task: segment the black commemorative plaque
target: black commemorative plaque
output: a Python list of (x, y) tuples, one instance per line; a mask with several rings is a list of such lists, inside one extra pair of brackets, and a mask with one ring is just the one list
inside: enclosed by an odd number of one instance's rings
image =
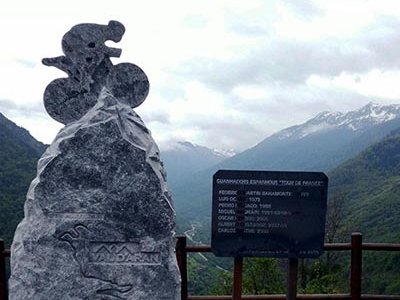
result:
[(239, 257), (255, 256), (266, 257), (314, 258), (321, 256), (323, 252), (327, 198), (328, 178), (324, 173), (316, 172), (291, 172), (219, 170), (213, 177), (212, 230), (212, 239), (211, 244), (213, 253), (218, 256)]

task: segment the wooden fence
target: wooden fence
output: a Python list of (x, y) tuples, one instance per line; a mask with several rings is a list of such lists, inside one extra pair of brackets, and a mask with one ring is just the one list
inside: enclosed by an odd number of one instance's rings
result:
[(358, 299), (371, 300), (400, 300), (400, 295), (369, 295), (361, 293), (362, 263), (362, 255), (363, 251), (400, 251), (400, 244), (368, 243), (362, 243), (362, 233), (353, 233), (351, 236), (351, 243), (340, 243), (324, 244), (324, 251), (351, 251), (351, 256), (350, 271), (349, 294), (297, 294), (297, 283), (298, 263), (298, 259), (289, 259), (288, 266), (288, 272), (287, 295), (241, 295), (242, 273), (243, 262), (242, 258), (234, 258), (233, 286), (233, 295), (225, 296), (196, 296), (188, 294), (187, 259), (188, 253), (202, 253), (211, 252), (211, 246), (199, 246), (187, 245), (186, 237), (178, 237), (176, 251), (177, 258), (182, 280), (181, 299), (186, 300), (256, 300), (311, 299), (315, 300), (332, 299), (349, 299), (354, 300)]
[[(181, 298), (183, 300), (264, 300), (303, 299), (321, 300), (326, 299), (349, 299), (354, 300), (358, 299), (371, 300), (400, 300), (400, 295), (373, 295), (361, 294), (362, 258), (363, 251), (400, 251), (400, 244), (367, 243), (363, 243), (361, 233), (353, 233), (351, 237), (351, 243), (343, 243), (325, 244), (323, 248), (327, 251), (351, 251), (350, 278), (350, 294), (324, 294), (320, 295), (302, 294), (297, 295), (297, 279), (298, 259), (290, 259), (288, 265), (288, 289), (286, 295), (241, 295), (242, 274), (243, 262), (242, 258), (234, 258), (233, 286), (233, 295), (221, 296), (197, 296), (188, 294), (187, 257), (188, 253), (200, 253), (211, 252), (211, 246), (199, 246), (187, 245), (186, 237), (177, 237), (176, 254), (182, 279)], [(0, 300), (8, 300), (6, 269), (6, 261), (10, 256), (10, 250), (5, 250), (4, 241), (0, 240)]]

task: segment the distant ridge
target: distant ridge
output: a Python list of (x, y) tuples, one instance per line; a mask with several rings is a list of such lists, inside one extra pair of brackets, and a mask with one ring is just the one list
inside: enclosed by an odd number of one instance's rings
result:
[(161, 157), (164, 163), (167, 173), (167, 181), (172, 190), (183, 180), (197, 172), (204, 170), (232, 156), (233, 154), (232, 150), (225, 150), (211, 149), (203, 146), (197, 145), (187, 141), (179, 141), (171, 144), (165, 151), (161, 151)]
[(340, 164), (358, 154), (369, 146), (381, 140), (393, 130), (400, 127), (400, 105), (381, 105), (370, 103), (361, 108), (345, 113), (333, 113), (323, 112), (304, 123), (284, 129), (268, 137), (255, 146), (215, 165), (204, 171), (199, 172), (181, 182), (174, 192), (177, 210), (181, 214), (190, 219), (197, 217), (202, 218), (209, 218), (210, 214), (211, 192), (211, 178), (217, 169), (233, 169), (307, 171), (322, 171), (326, 172), (333, 169)]
[(29, 131), (17, 125), (13, 122), (7, 118), (0, 112), (0, 130), (6, 132), (11, 136), (12, 136), (21, 143), (27, 146), (31, 150), (35, 152), (39, 156), (45, 151), (46, 145), (38, 141), (30, 135)]
[(280, 131), (272, 136), (279, 139), (300, 139), (310, 135), (318, 133), (323, 131), (327, 131), (341, 128), (346, 129), (350, 129), (354, 131), (363, 130), (376, 125), (384, 123), (397, 118), (400, 116), (400, 105), (396, 104), (390, 105), (379, 105), (372, 102), (359, 109), (345, 113), (339, 112), (331, 112), (325, 111), (318, 114), (315, 117), (300, 125), (293, 126)]
[(370, 103), (360, 109), (344, 113), (335, 112), (331, 113), (323, 112), (302, 124), (284, 129), (268, 137), (255, 146), (227, 160), (218, 167), (225, 168), (238, 167), (248, 169), (258, 169), (311, 170), (326, 171), (332, 169), (342, 162), (360, 152), (368, 146), (382, 138), (392, 130), (400, 126), (400, 105), (381, 105)]

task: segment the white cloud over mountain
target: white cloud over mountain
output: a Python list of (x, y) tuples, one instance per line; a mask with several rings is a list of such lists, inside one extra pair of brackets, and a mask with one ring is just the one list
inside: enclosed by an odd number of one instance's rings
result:
[(52, 79), (64, 76), (60, 71), (40, 65), (41, 58), (61, 55), (60, 43), (63, 34), (75, 24), (85, 22), (106, 23), (111, 19), (122, 21), (127, 30), (121, 42), (115, 45), (123, 50), (121, 58), (115, 61), (129, 61), (142, 67), (150, 78), (151, 90), (147, 100), (137, 110), (151, 129), (156, 140), (166, 144), (170, 139), (187, 140), (213, 148), (226, 148), (245, 149), (278, 130), (304, 121), (321, 111), (345, 111), (358, 108), (371, 101), (384, 104), (400, 102), (400, 93), (396, 87), (400, 79), (400, 57), (397, 53), (400, 45), (400, 3), (396, 1), (323, 1), (287, 0), (283, 1), (239, 0), (213, 1), (178, 0), (164, 1), (73, 1), (57, 3), (43, 0), (33, 2), (18, 0), (4, 4), (0, 13), (0, 34), (5, 42), (0, 53), (0, 111), (19, 124), (29, 129), (35, 137), (49, 143), (60, 126), (46, 115), (41, 102), (44, 89)]

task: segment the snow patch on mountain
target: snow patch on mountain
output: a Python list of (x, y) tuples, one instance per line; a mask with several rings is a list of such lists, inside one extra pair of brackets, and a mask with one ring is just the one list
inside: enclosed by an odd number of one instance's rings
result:
[(222, 149), (214, 148), (213, 151), (216, 155), (219, 155), (223, 157), (228, 158), (233, 156), (237, 154), (237, 152), (233, 149)]
[(299, 138), (302, 138), (311, 134), (328, 130), (336, 126), (327, 122), (322, 122), (318, 124), (312, 124), (304, 128), (299, 136)]
[(163, 151), (189, 152), (198, 152), (209, 153), (224, 158), (228, 158), (233, 156), (237, 154), (235, 150), (233, 149), (221, 149), (217, 148), (211, 149), (207, 147), (192, 143), (188, 141), (172, 141), (167, 145), (162, 148)]
[(386, 105), (381, 105), (373, 103), (370, 103), (359, 109), (345, 113), (339, 112), (331, 112), (325, 111), (320, 113), (313, 118), (300, 125), (293, 126), (278, 132), (272, 136), (280, 140), (291, 139), (301, 139), (313, 134), (321, 133), (325, 131), (341, 128), (356, 131), (365, 129), (400, 117), (400, 104)]

